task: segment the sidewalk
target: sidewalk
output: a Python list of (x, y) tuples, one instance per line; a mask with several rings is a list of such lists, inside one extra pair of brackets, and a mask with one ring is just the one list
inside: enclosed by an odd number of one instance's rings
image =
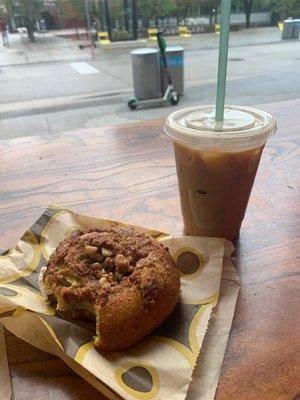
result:
[(9, 42), (10, 46), (7, 48), (3, 48), (0, 44), (0, 67), (16, 65), (39, 63), (46, 63), (89, 59), (91, 56), (91, 51), (88, 47), (82, 50), (78, 49), (78, 44), (83, 42), (75, 40), (63, 38), (56, 36), (51, 32), (43, 34), (39, 33), (35, 33), (35, 37), (36, 41), (33, 43), (29, 41), (27, 35), (22, 35), (18, 33), (9, 34)]
[[(134, 111), (128, 110), (127, 101), (131, 93), (119, 95), (108, 95), (101, 98), (90, 99), (86, 98), (84, 103), (79, 99), (74, 103), (59, 104), (55, 106), (55, 102), (52, 103), (53, 108), (45, 107), (44, 112), (36, 114), (34, 109), (33, 114), (25, 116), (18, 112), (9, 119), (0, 120), (0, 140), (5, 139), (37, 135), (51, 135), (71, 130), (133, 122), (153, 119), (164, 118), (170, 113), (181, 107), (196, 105), (213, 104), (215, 100), (216, 80), (210, 82), (188, 86), (185, 91), (185, 96), (180, 99), (179, 105), (174, 107), (170, 105), (147, 109), (138, 109)], [(287, 78), (283, 82), (281, 74), (266, 75), (234, 79), (229, 79), (227, 85), (227, 100), (228, 104), (254, 105), (299, 98), (300, 88), (300, 81), (294, 78), (298, 75), (298, 71), (287, 74)], [(62, 102), (68, 99), (61, 99)]]
[[(9, 34), (10, 47), (6, 48), (0, 47), (0, 67), (22, 64), (45, 63), (79, 60), (86, 60), (91, 58), (91, 48), (86, 48), (82, 50), (78, 49), (79, 44), (87, 43), (87, 39), (78, 40), (68, 38), (68, 34), (75, 34), (75, 29), (63, 30), (50, 31), (44, 34), (39, 33), (35, 33), (36, 43), (30, 43), (26, 35), (20, 35), (19, 33)], [(248, 46), (277, 43), (281, 41), (281, 33), (277, 27), (267, 27), (263, 28), (254, 28), (230, 33), (230, 47)], [(182, 38), (178, 36), (168, 36), (167, 41), (169, 45), (182, 45), (186, 51), (217, 49), (218, 47), (219, 36), (213, 33), (206, 33), (204, 34), (195, 34), (190, 38)], [(126, 47), (123, 49), (119, 47), (118, 50), (102, 50), (98, 48), (95, 51), (96, 59), (107, 53), (111, 54), (126, 53), (131, 52)], [(156, 41), (147, 40), (144, 46), (151, 47), (156, 47)], [(82, 31), (80, 37), (84, 36)]]
[[(44, 35), (37, 34), (37, 42), (32, 44), (18, 35), (10, 35), (11, 45), (9, 49), (0, 47), (0, 139), (36, 135), (55, 134), (69, 130), (158, 118), (163, 118), (176, 108), (170, 106), (148, 109), (139, 109), (133, 112), (127, 108), (127, 100), (133, 92), (130, 51), (126, 49), (116, 50), (97, 50), (96, 58), (92, 60), (90, 49), (79, 50), (77, 40), (56, 37), (52, 32)], [(241, 31), (232, 33), (229, 54), (227, 89), (227, 103), (237, 103), (243, 105), (257, 104), (298, 98), (300, 93), (298, 40), (284, 41), (280, 40), (280, 31), (276, 28), (260, 28)], [(189, 39), (174, 37), (167, 37), (168, 45), (182, 44), (185, 50), (185, 95), (180, 101), (179, 107), (201, 104), (210, 104), (215, 102), (218, 36), (214, 34), (198, 34)], [(99, 72), (89, 75), (81, 75), (71, 66), (73, 61), (85, 61)], [(150, 45), (155, 47), (155, 42)]]

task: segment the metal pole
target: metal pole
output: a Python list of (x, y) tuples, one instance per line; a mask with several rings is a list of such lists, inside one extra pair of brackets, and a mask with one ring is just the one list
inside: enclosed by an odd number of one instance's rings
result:
[(133, 24), (134, 40), (137, 40), (138, 38), (138, 19), (137, 4), (137, 0), (133, 0), (132, 2), (132, 6)]
[(110, 18), (110, 13), (109, 9), (108, 2), (107, 0), (104, 0), (105, 11), (107, 26), (108, 33), (109, 35), (109, 39), (112, 41), (111, 23)]
[(91, 45), (91, 50), (92, 58), (95, 58), (94, 51), (94, 47), (92, 38), (91, 29), (91, 22), (90, 18), (89, 5), (88, 0), (85, 0), (85, 5), (86, 17), (88, 30), (89, 38)]

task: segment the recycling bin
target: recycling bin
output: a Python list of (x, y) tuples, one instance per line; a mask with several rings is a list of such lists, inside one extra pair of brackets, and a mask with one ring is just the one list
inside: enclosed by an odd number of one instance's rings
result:
[(282, 39), (291, 39), (293, 38), (294, 24), (294, 20), (292, 19), (288, 19), (284, 21), (283, 29), (282, 34)]
[[(174, 88), (178, 95), (183, 95), (184, 91), (184, 49), (180, 46), (167, 46), (165, 53), (167, 62), (171, 75), (172, 82), (174, 86)], [(162, 90), (163, 94), (166, 89), (168, 84), (166, 76), (164, 70), (163, 65), (161, 60), (161, 70)]]
[(293, 25), (293, 29), (292, 38), (298, 38), (299, 40), (300, 30), (300, 19), (295, 19), (293, 20), (294, 24)]

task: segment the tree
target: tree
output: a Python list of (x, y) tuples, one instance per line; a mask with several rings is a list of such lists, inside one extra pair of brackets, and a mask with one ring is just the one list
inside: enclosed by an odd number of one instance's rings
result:
[(36, 23), (40, 16), (44, 8), (42, 0), (20, 0), (18, 1), (19, 7), (19, 11), (21, 14), (24, 20), (24, 24), (27, 29), (29, 39), (33, 42), (35, 41), (34, 32), (36, 28)]
[(84, 20), (85, 11), (84, 8), (84, 3), (85, 2), (81, 1), (81, 4), (78, 2), (74, 0), (73, 1), (69, 0), (56, 0), (56, 4), (57, 8), (59, 11), (58, 15), (60, 20), (61, 20), (61, 25), (64, 26), (66, 19), (67, 21), (72, 20), (76, 20), (74, 21), (80, 20)]
[(175, 9), (175, 4), (173, 0), (139, 0), (138, 3), (139, 11), (139, 15), (149, 20), (150, 19), (155, 19), (156, 21), (156, 26), (158, 17), (163, 17), (171, 15), (172, 13)]
[(220, 1), (222, 0), (201, 0), (201, 13), (203, 13), (205, 15), (209, 14), (210, 21), (210, 25), (213, 25), (217, 23), (217, 16), (219, 11), (220, 5)]
[(156, 5), (155, 1), (149, 0), (139, 0), (138, 3), (138, 7), (139, 15), (144, 18), (148, 19), (152, 19), (155, 18), (156, 9)]
[(279, 0), (233, 0), (232, 4), (232, 8), (235, 9), (239, 9), (241, 5), (242, 6), (244, 10), (246, 22), (245, 27), (250, 29), (250, 25), (252, 9), (255, 8), (256, 12), (258, 10), (260, 11), (265, 9), (268, 8), (267, 5), (270, 1), (281, 1)]
[(44, 9), (43, 0), (6, 0), (6, 6), (9, 14), (12, 15), (13, 13), (18, 15), (22, 21), (27, 30), (28, 36), (31, 42), (35, 42), (34, 32), (36, 28), (36, 23), (40, 17), (41, 13)]
[[(56, 4), (60, 11), (63, 17), (69, 19), (77, 18), (81, 19), (85, 19), (86, 15), (85, 6), (85, 1), (83, 0), (56, 0)], [(91, 1), (88, 2), (91, 3)]]
[(250, 28), (251, 14), (253, 9), (256, 11), (269, 11), (272, 13), (277, 15), (279, 20), (282, 20), (288, 17), (299, 17), (300, 13), (300, 0), (232, 0), (232, 6), (235, 10), (240, 8), (240, 6), (243, 6), (245, 14), (246, 20), (246, 28)]
[(280, 16), (280, 20), (283, 20), (289, 17), (296, 17), (300, 15), (300, 5), (299, 0), (267, 0), (266, 2), (266, 6), (270, 7), (274, 12), (279, 14)]
[(0, 0), (0, 18), (2, 18), (6, 13), (6, 7), (5, 2), (4, 0)]
[[(56, 15), (56, 17), (60, 22), (60, 26), (66, 26), (70, 27), (70, 26), (78, 28), (80, 26), (87, 23), (86, 19), (87, 15), (86, 16), (85, 0), (56, 0), (56, 6), (52, 11), (51, 9), (51, 14)], [(88, 0), (89, 9), (89, 13), (91, 18), (94, 16), (99, 15), (98, 4), (97, 0)]]
[(246, 18), (246, 28), (250, 28), (250, 18), (252, 9), (253, 1), (254, 0), (243, 0), (245, 16)]
[(176, 7), (176, 11), (177, 23), (179, 23), (180, 19), (181, 18), (185, 20), (186, 22), (187, 17), (190, 15), (197, 14), (200, 2), (199, 0), (177, 0), (175, 1)]
[(123, 14), (123, 1), (121, 0), (115, 0), (111, 3), (110, 10), (110, 16), (116, 20), (120, 20)]

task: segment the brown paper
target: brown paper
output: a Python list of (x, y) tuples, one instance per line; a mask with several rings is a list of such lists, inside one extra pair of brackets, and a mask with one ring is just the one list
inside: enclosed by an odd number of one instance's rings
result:
[(7, 356), (6, 349), (6, 345), (5, 338), (4, 329), (0, 324), (0, 389), (1, 387), (0, 394), (0, 400), (11, 400), (13, 395), (12, 390), (12, 386), (10, 373)]
[[(23, 236), (16, 246), (0, 257), (0, 322), (9, 330), (30, 344), (59, 356), (78, 373), (110, 399), (152, 399), (163, 400), (167, 399), (182, 400), (186, 398), (193, 370), (200, 352), (201, 368), (195, 368), (193, 381), (188, 395), (189, 399), (199, 399), (212, 400), (217, 384), (232, 318), (238, 285), (234, 279), (230, 281), (233, 273), (230, 259), (231, 249), (225, 240), (216, 238), (186, 237), (174, 238), (167, 234), (143, 228), (139, 228), (157, 239), (169, 248), (182, 273), (181, 278), (181, 294), (179, 302), (171, 316), (158, 328), (133, 347), (123, 352), (107, 353), (98, 353), (93, 346), (93, 328), (91, 324), (67, 321), (56, 315), (54, 310), (46, 304), (39, 290), (38, 279), (41, 268), (45, 266), (50, 255), (60, 241), (67, 237), (75, 230), (87, 227), (122, 224), (118, 222), (83, 216), (57, 206), (51, 206)], [(218, 302), (223, 262), (226, 266), (222, 281), (222, 305), (224, 313), (213, 314), (213, 319), (202, 351), (202, 345), (212, 310)], [(195, 380), (201, 392), (193, 389)], [(222, 330), (222, 341), (216, 332)], [(233, 281), (236, 290), (231, 291)], [(214, 350), (217, 345), (219, 352)]]

